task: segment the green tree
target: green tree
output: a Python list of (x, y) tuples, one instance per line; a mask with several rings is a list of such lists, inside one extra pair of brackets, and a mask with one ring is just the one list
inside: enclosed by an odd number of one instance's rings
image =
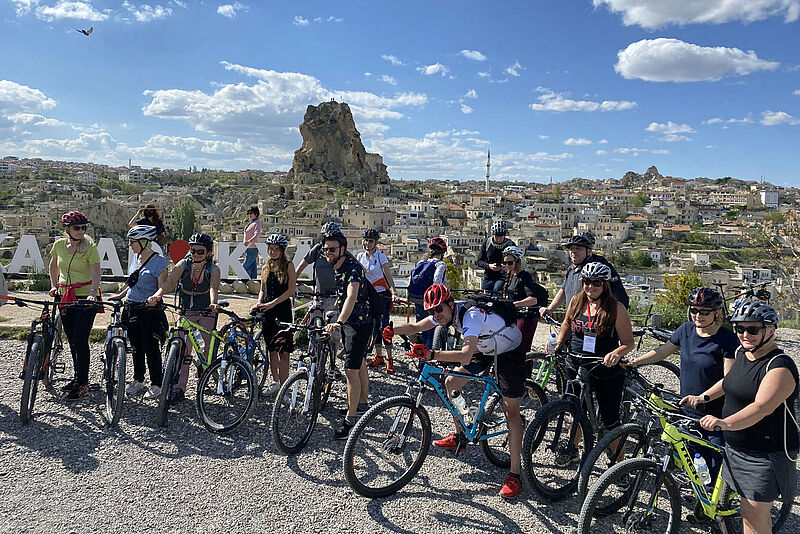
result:
[(174, 228), (175, 234), (179, 239), (188, 240), (194, 231), (195, 225), (195, 211), (193, 203), (185, 197), (181, 202), (178, 207), (173, 210)]
[(638, 269), (647, 269), (653, 267), (653, 263), (651, 255), (647, 252), (642, 250), (636, 250), (631, 254), (630, 259), (632, 266)]
[(562, 198), (562, 193), (561, 189), (559, 185), (555, 185), (552, 189), (552, 199), (556, 202), (560, 202)]
[(446, 274), (447, 284), (450, 289), (459, 289), (463, 288), (463, 278), (461, 269), (457, 267), (449, 260), (445, 259), (446, 267)]
[(630, 200), (629, 204), (634, 207), (642, 207), (646, 206), (649, 201), (649, 196), (643, 192), (639, 192)]
[(688, 237), (687, 235), (686, 241), (689, 243), (704, 244), (708, 244), (710, 241), (708, 233), (704, 232), (689, 232)]
[(654, 298), (656, 312), (662, 314), (662, 324), (667, 328), (672, 329), (676, 328), (681, 324), (686, 321), (686, 312), (688, 297), (691, 290), (702, 285), (700, 278), (697, 272), (693, 271), (676, 274), (675, 275), (665, 274), (663, 278), (664, 282), (664, 291), (658, 293)]
[(764, 215), (765, 224), (766, 223), (774, 225), (781, 224), (785, 222), (785, 215), (780, 212), (771, 212)]

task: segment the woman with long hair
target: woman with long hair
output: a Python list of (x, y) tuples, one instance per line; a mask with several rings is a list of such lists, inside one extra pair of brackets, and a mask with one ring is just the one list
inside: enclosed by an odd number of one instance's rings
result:
[[(51, 283), (50, 296), (61, 294), (61, 303), (74, 302), (79, 299), (96, 300), (98, 296), (101, 273), (99, 253), (93, 239), (86, 234), (89, 222), (83, 212), (71, 211), (62, 215), (61, 223), (67, 236), (58, 240), (52, 246), (49, 273)], [(74, 306), (63, 310), (62, 316), (63, 328), (72, 354), (74, 366), (74, 378), (62, 388), (68, 401), (78, 401), (88, 396), (88, 382), (90, 355), (89, 348), (89, 336), (98, 310), (94, 307)]]
[(269, 359), (273, 382), (264, 393), (268, 395), (275, 394), (288, 377), (289, 371), (289, 355), (294, 350), (293, 335), (280, 332), (275, 319), (285, 322), (292, 322), (293, 318), (292, 314), (291, 299), (296, 290), (296, 273), (285, 252), (289, 242), (285, 236), (273, 233), (268, 236), (266, 240), (268, 247), (268, 259), (262, 270), (258, 302), (250, 310), (265, 313), (263, 325), (263, 335), (268, 344)]
[[(380, 233), (377, 229), (371, 228), (364, 231), (363, 238), (364, 250), (357, 255), (357, 259), (364, 269), (367, 281), (371, 283), (384, 302), (384, 312), (382, 318), (376, 318), (375, 331), (375, 355), (368, 363), (368, 367), (372, 368), (381, 366), (386, 362), (387, 373), (394, 373), (392, 353), (392, 344), (379, 336), (382, 331), (389, 324), (392, 299), (392, 295), (397, 294), (391, 270), (391, 263), (384, 253), (378, 250), (378, 242), (380, 238)], [(385, 347), (387, 355), (384, 361), (383, 350)]]
[(153, 204), (148, 204), (143, 208), (139, 209), (129, 222), (129, 228), (140, 225), (154, 226), (156, 230), (156, 237), (155, 241), (162, 249), (166, 254), (166, 230), (159, 212), (160, 210)]
[(524, 255), (522, 250), (515, 246), (509, 246), (503, 252), (503, 268), (507, 271), (506, 278), (503, 288), (503, 295), (514, 302), (516, 308), (531, 308), (528, 312), (518, 318), (517, 326), (522, 333), (522, 341), (520, 346), (526, 353), (530, 351), (532, 342), (538, 323), (538, 309), (533, 311), (534, 307), (540, 306), (535, 295), (535, 283), (531, 274), (523, 268)]

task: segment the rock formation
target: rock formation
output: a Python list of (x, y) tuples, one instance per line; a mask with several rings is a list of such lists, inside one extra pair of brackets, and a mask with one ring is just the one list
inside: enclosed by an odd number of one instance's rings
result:
[(301, 148), (295, 151), (292, 167), (288, 174), (288, 180), (297, 185), (327, 183), (349, 187), (357, 191), (387, 192), (390, 180), (386, 168), (379, 154), (367, 153), (362, 143), (360, 134), (356, 128), (349, 105), (331, 101), (322, 103), (317, 106), (308, 106), (303, 122), (299, 127), (303, 142)]

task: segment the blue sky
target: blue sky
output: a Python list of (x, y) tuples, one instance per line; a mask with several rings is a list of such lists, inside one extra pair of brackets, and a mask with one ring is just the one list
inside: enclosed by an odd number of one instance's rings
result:
[[(126, 1), (0, 0), (0, 65), (0, 154), (123, 164), (130, 158), (142, 166), (286, 170), (302, 140), (297, 129), (307, 106), (333, 97), (350, 104), (367, 150), (381, 153), (392, 178), (482, 178), (487, 148), (492, 147), (492, 177), (536, 181), (615, 177), (656, 165), (665, 176), (760, 178), (782, 185), (800, 185), (797, 152), (800, 134), (800, 0), (574, 0), (566, 2), (351, 2), (237, 3), (166, 0), (148, 5)], [(88, 38), (75, 30), (95, 28)]]

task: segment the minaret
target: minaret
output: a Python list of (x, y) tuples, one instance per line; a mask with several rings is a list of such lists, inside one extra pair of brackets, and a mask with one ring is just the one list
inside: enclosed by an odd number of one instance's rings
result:
[(489, 190), (490, 167), (490, 150), (487, 150), (487, 157), (486, 172), (485, 179), (486, 177), (485, 187), (485, 191), (488, 192)]

